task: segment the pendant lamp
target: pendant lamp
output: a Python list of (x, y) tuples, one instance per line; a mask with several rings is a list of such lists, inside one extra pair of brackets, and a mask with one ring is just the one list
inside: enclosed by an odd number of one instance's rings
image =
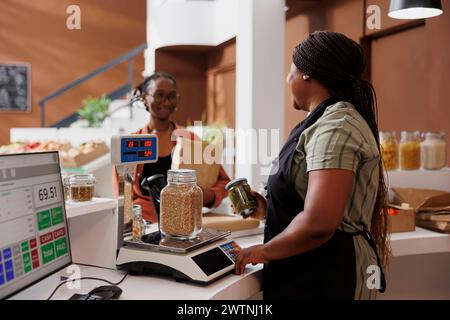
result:
[(443, 13), (441, 1), (439, 0), (391, 0), (389, 14), (388, 12), (389, 17), (399, 19), (421, 19), (433, 17), (441, 15)]

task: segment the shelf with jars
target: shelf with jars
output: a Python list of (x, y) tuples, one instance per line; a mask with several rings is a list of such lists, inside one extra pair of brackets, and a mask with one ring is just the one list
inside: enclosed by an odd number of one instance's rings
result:
[(440, 170), (447, 167), (447, 145), (444, 132), (423, 132), (422, 134), (418, 131), (401, 131), (399, 142), (397, 139), (395, 131), (380, 131), (380, 148), (383, 164), (386, 171), (402, 170), (403, 171), (412, 171), (421, 169), (428, 170)]

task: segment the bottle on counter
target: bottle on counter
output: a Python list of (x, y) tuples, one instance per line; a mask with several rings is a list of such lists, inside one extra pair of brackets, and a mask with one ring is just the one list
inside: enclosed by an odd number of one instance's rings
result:
[(141, 240), (142, 236), (145, 235), (145, 224), (142, 215), (142, 209), (140, 205), (133, 205), (132, 216), (132, 239), (135, 240)]
[(379, 132), (380, 138), (380, 145), (382, 160), (385, 170), (394, 170), (398, 169), (398, 143), (395, 131), (389, 131), (385, 132)]
[(65, 172), (61, 172), (61, 176), (63, 188), (64, 196), (64, 200), (68, 200), (70, 199), (70, 195), (69, 180), (71, 175), (69, 173)]
[(439, 170), (447, 166), (447, 145), (445, 139), (445, 133), (441, 132), (427, 132), (423, 134), (424, 139), (421, 145), (421, 152), (422, 168), (429, 170)]
[(187, 240), (196, 238), (202, 229), (202, 217), (203, 195), (201, 188), (197, 185), (196, 170), (178, 169), (178, 170), (168, 170), (167, 180), (168, 184), (161, 192), (160, 215), (160, 225), (161, 235), (180, 240)]
[(78, 174), (72, 175), (69, 179), (70, 197), (71, 201), (77, 202), (90, 201), (94, 196), (95, 182), (96, 184), (95, 176), (92, 174)]
[(405, 170), (416, 170), (420, 169), (421, 165), (421, 144), (420, 135), (419, 131), (401, 131), (401, 138), (399, 148), (399, 159), (400, 169)]

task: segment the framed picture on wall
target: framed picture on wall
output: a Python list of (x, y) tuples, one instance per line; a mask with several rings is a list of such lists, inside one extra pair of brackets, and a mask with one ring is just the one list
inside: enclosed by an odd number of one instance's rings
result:
[(30, 87), (31, 67), (29, 63), (0, 63), (0, 112), (31, 112), (31, 89)]

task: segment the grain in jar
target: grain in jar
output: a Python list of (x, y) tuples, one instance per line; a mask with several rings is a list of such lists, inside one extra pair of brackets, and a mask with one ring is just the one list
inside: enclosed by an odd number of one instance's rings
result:
[(420, 135), (418, 131), (401, 131), (401, 138), (399, 148), (399, 157), (400, 169), (405, 170), (415, 170), (420, 169), (421, 165), (421, 150)]
[(135, 240), (141, 240), (142, 236), (145, 235), (145, 224), (142, 215), (142, 207), (139, 205), (133, 205), (132, 218), (132, 239)]
[(181, 169), (179, 170), (168, 170), (168, 185), (161, 191), (160, 220), (160, 229), (163, 236), (169, 237), (182, 240), (186, 240), (196, 238), (202, 227), (202, 210), (203, 196), (201, 188), (196, 185), (196, 174), (195, 170), (189, 170)]
[(398, 167), (398, 142), (396, 138), (396, 135), (394, 131), (390, 132), (380, 132), (380, 146), (382, 159), (385, 170), (396, 170)]
[(78, 174), (72, 176), (69, 178), (70, 198), (71, 201), (76, 202), (90, 201), (94, 196), (95, 178), (93, 174)]
[(447, 163), (447, 145), (445, 139), (445, 133), (441, 132), (426, 132), (424, 135), (424, 139), (421, 145), (422, 168), (429, 170), (437, 170), (441, 169), (445, 167)]

